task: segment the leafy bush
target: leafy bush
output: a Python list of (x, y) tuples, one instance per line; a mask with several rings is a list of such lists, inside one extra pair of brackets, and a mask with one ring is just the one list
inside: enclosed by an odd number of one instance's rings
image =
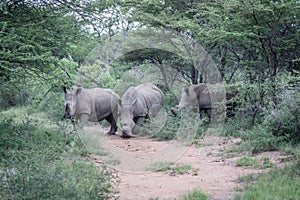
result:
[(176, 104), (175, 98), (176, 100), (176, 98), (174, 94), (170, 92), (166, 92), (165, 95), (164, 107), (161, 110), (159, 114), (155, 117), (151, 119), (146, 120), (144, 125), (143, 126), (144, 128), (141, 135), (145, 135), (152, 136), (158, 140), (168, 140), (173, 139), (176, 135), (177, 130), (179, 127), (180, 117), (178, 116), (174, 116), (172, 112), (171, 113), (171, 108), (175, 106)]
[(243, 112), (237, 112), (235, 116), (231, 118), (227, 118), (225, 123), (224, 125), (223, 134), (226, 136), (232, 136), (237, 137), (240, 135), (240, 131), (243, 131), (250, 130), (253, 128), (253, 124), (251, 123), (252, 119), (252, 117), (248, 115), (241, 113)]
[(279, 150), (281, 146), (282, 146), (285, 139), (285, 137), (277, 137), (273, 135), (261, 125), (257, 125), (250, 130), (240, 131), (239, 133), (239, 137), (241, 137), (244, 141), (244, 142), (249, 144), (250, 149), (249, 149), (251, 153), (258, 153), (266, 151), (270, 151)]
[(176, 135), (178, 129), (180, 125), (180, 118), (176, 116), (172, 116), (174, 115), (168, 110), (167, 111), (167, 118), (166, 122), (164, 126), (154, 137), (159, 140), (168, 140), (173, 139)]
[[(1, 199), (110, 199), (116, 196), (112, 188), (112, 181), (117, 180), (114, 174), (103, 166), (101, 171), (95, 166), (80, 156), (85, 151), (78, 140), (75, 135), (66, 136), (61, 132), (56, 131), (35, 125), (29, 122), (17, 123), (11, 120), (2, 120), (0, 123), (0, 196)], [(72, 145), (74, 141), (77, 145)]]
[(17, 106), (25, 105), (28, 103), (28, 99), (29, 95), (28, 87), (24, 80), (20, 80), (10, 81), (6, 80), (2, 77), (0, 77), (1, 88), (0, 89), (0, 110), (8, 109), (9, 108), (13, 106)]
[(34, 105), (34, 107), (37, 111), (45, 113), (46, 115), (51, 117), (53, 120), (57, 121), (62, 119), (63, 114), (64, 110), (63, 109), (64, 99), (64, 95), (60, 88), (57, 87), (46, 96), (42, 98), (42, 100), (38, 103)]
[(114, 74), (112, 67), (108, 66), (97, 59), (93, 64), (86, 64), (81, 66), (78, 70), (78, 72), (74, 78), (75, 80), (75, 84), (79, 85), (86, 88), (100, 87), (109, 88), (113, 88), (117, 83), (117, 79)]
[(178, 100), (174, 93), (170, 91), (166, 91), (165, 93), (164, 91), (164, 106), (168, 109), (169, 109), (176, 106), (178, 104)]
[(291, 141), (295, 143), (300, 142), (300, 92), (286, 90), (285, 92), (280, 95), (280, 104), (276, 107), (278, 108), (271, 110), (270, 115), (266, 117), (266, 119), (264, 123), (273, 134), (279, 136), (284, 136)]

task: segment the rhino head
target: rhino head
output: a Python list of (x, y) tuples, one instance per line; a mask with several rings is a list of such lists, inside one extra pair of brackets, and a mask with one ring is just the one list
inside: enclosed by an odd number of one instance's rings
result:
[(177, 105), (177, 109), (179, 109), (179, 111), (185, 110), (185, 109), (194, 107), (198, 106), (198, 104), (197, 95), (196, 95), (194, 90), (188, 87), (186, 88), (182, 88), (182, 90), (180, 102), (178, 106)]
[(76, 87), (74, 86), (71, 91), (67, 91), (66, 87), (64, 86), (63, 85), (62, 89), (65, 94), (64, 103), (64, 113), (63, 118), (66, 119), (74, 119), (76, 111), (76, 107), (78, 100), (78, 93), (79, 95), (82, 89), (81, 87)]
[(119, 110), (120, 124), (122, 131), (122, 137), (130, 137), (134, 134), (132, 133), (135, 126), (135, 123), (133, 119), (134, 118), (133, 113), (133, 106), (135, 102), (135, 101), (133, 102), (121, 102), (121, 104), (119, 104)]

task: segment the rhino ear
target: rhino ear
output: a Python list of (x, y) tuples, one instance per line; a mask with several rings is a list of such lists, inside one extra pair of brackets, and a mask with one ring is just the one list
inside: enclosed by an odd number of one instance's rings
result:
[(82, 89), (82, 87), (76, 87), (75, 90), (75, 94), (77, 95), (81, 93)]
[(67, 92), (67, 90), (65, 86), (61, 86), (62, 91), (66, 94)]
[(189, 92), (188, 88), (187, 87), (183, 87), (182, 89), (182, 93), (184, 93), (188, 94)]

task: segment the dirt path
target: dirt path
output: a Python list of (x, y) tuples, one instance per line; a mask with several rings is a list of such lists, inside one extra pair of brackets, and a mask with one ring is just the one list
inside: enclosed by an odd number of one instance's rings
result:
[[(160, 142), (147, 138), (133, 138), (126, 140), (122, 139), (118, 135), (110, 137), (102, 141), (102, 145), (109, 152), (108, 156), (100, 156), (92, 155), (93, 160), (98, 164), (110, 160), (117, 160), (112, 167), (116, 169), (121, 182), (118, 187), (120, 200), (130, 200), (134, 199), (145, 200), (152, 198), (167, 199), (179, 199), (180, 196), (194, 189), (200, 189), (207, 194), (211, 195), (213, 199), (224, 200), (228, 200), (233, 198), (234, 190), (239, 185), (238, 178), (251, 173), (261, 173), (264, 169), (257, 169), (241, 167), (237, 167), (235, 162), (238, 157), (229, 157), (227, 150), (232, 146), (239, 143), (241, 139), (235, 138), (226, 138), (214, 136), (209, 136), (199, 141), (199, 147), (192, 146), (188, 147), (177, 146), (171, 141), (164, 141)], [(158, 162), (174, 162), (175, 165), (190, 165), (192, 169), (183, 174), (176, 173), (171, 171), (161, 172), (153, 172), (146, 169), (148, 165)], [(282, 156), (280, 152), (269, 152), (257, 156), (262, 156), (270, 158), (271, 162), (275, 164), (280, 163), (278, 158)], [(170, 151), (175, 153), (178, 157), (172, 157)], [(160, 157), (156, 161), (153, 156)], [(177, 153), (175, 149), (179, 149)], [(170, 159), (165, 158), (170, 157)]]

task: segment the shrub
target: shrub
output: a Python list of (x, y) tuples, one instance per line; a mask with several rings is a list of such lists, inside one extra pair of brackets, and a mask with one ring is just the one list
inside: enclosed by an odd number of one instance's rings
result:
[[(112, 182), (117, 179), (113, 173), (108, 170), (103, 166), (100, 170), (90, 162), (80, 156), (85, 151), (74, 135), (66, 136), (61, 132), (36, 125), (26, 121), (22, 123), (17, 123), (12, 120), (1, 120), (0, 125), (0, 199), (110, 199), (115, 197), (115, 193), (112, 188)], [(72, 141), (76, 142), (76, 145), (72, 145)]]
[(280, 103), (277, 107), (276, 109), (271, 110), (270, 115), (266, 117), (264, 124), (274, 135), (280, 136), (284, 136), (291, 141), (295, 143), (300, 142), (300, 93), (296, 91), (292, 91), (286, 90), (285, 92), (280, 95)]
[(249, 149), (251, 153), (258, 153), (266, 151), (270, 151), (279, 150), (282, 145), (284, 140), (285, 140), (285, 137), (277, 137), (273, 135), (261, 125), (257, 125), (250, 130), (241, 131), (239, 132), (239, 136), (243, 139), (245, 143), (249, 143), (249, 145), (251, 149)]
[(174, 116), (173, 115), (168, 109), (167, 112), (167, 117), (166, 122), (164, 126), (154, 137), (159, 140), (168, 140), (173, 139), (176, 135), (178, 129), (180, 125), (180, 117)]

